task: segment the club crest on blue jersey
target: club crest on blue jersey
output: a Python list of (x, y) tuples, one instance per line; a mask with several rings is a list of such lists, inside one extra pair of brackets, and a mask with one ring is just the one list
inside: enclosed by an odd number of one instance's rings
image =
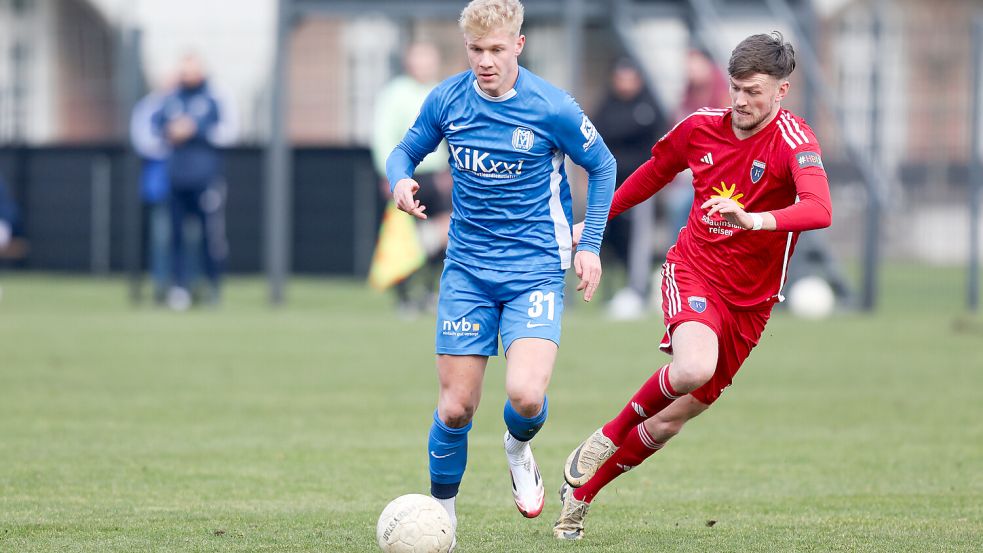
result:
[(583, 150), (586, 151), (593, 145), (597, 138), (597, 131), (587, 116), (582, 115), (581, 131), (586, 141), (583, 145)]
[(705, 297), (691, 296), (688, 299), (688, 303), (691, 309), (697, 313), (702, 313), (706, 310), (707, 306), (707, 301)]
[(517, 150), (528, 151), (533, 147), (535, 136), (534, 132), (528, 128), (518, 127), (514, 131), (512, 137), (512, 147)]
[(752, 183), (758, 183), (764, 174), (766, 166), (764, 162), (758, 160), (754, 160), (750, 171), (750, 175)]

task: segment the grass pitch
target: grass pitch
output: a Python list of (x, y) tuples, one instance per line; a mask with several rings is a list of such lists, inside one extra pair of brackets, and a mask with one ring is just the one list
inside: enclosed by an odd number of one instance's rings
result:
[[(317, 280), (294, 281), (287, 308), (269, 309), (260, 280), (231, 280), (222, 309), (179, 314), (127, 304), (123, 282), (21, 275), (4, 277), (0, 317), (0, 551), (130, 552), (135, 551), (375, 551), (375, 521), (386, 502), (401, 494), (428, 490), (425, 441), (435, 397), (432, 319), (405, 322), (392, 315), (388, 298), (368, 292), (358, 283)], [(667, 358), (656, 350), (662, 333), (661, 316), (637, 323), (610, 323), (568, 294), (563, 342), (551, 389), (551, 417), (534, 446), (549, 492), (547, 507), (539, 519), (523, 520), (512, 504), (502, 447), (503, 362), (492, 359), (470, 443), (469, 467), (459, 496), (459, 552), (545, 551), (622, 552), (679, 551), (980, 551), (983, 547), (983, 338), (979, 319), (961, 317), (961, 271), (890, 266), (884, 270), (883, 310), (873, 316), (846, 314), (815, 324), (777, 314), (731, 389), (666, 448), (604, 490), (592, 506), (584, 541), (558, 544), (551, 536), (563, 459), (580, 440), (619, 409), (640, 383)]]

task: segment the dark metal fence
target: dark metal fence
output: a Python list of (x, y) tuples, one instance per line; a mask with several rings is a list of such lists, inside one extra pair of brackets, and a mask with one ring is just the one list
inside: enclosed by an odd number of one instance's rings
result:
[[(118, 145), (0, 149), (0, 171), (21, 207), (23, 237), (30, 245), (28, 256), (12, 265), (23, 269), (72, 272), (116, 272), (129, 270), (133, 259), (128, 253), (134, 236), (139, 236), (139, 183), (127, 177), (126, 150)], [(291, 242), (292, 272), (314, 274), (365, 274), (378, 222), (379, 191), (368, 150), (356, 148), (300, 148), (293, 151), (294, 167)], [(224, 161), (228, 186), (227, 229), (230, 246), (228, 269), (232, 272), (260, 272), (263, 267), (263, 151), (254, 146), (226, 150)]]

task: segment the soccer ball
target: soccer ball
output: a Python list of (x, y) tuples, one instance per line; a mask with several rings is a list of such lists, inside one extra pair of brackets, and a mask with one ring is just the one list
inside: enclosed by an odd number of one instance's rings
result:
[(829, 284), (822, 278), (815, 276), (808, 276), (797, 281), (793, 284), (789, 293), (789, 307), (793, 315), (803, 318), (815, 320), (827, 318), (833, 313), (835, 306), (835, 295)]
[(377, 524), (377, 540), (380, 547), (385, 553), (449, 553), (453, 541), (454, 533), (449, 516), (444, 508), (432, 497), (419, 494), (409, 494), (398, 497), (388, 504), (381, 514)]

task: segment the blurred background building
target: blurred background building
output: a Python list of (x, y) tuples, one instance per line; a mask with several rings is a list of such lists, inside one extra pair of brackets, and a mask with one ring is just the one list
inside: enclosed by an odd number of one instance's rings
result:
[[(264, 147), (270, 138), (278, 7), (290, 9), (285, 129), (293, 154), (289, 218), (290, 270), (303, 273), (365, 275), (378, 215), (376, 184), (368, 151), (375, 93), (400, 70), (401, 49), (414, 40), (433, 42), (442, 50), (444, 77), (467, 68), (456, 17), (465, 0), (167, 0), (0, 0), (0, 168), (22, 208), (23, 237), (32, 244), (26, 256), (12, 265), (26, 269), (107, 272), (127, 270), (140, 255), (130, 238), (137, 187), (125, 137), (127, 116), (134, 100), (157, 83), (165, 82), (181, 54), (194, 49), (204, 57), (215, 84), (233, 97), (241, 127), (237, 146), (228, 149), (230, 271), (260, 272), (264, 265)], [(674, 115), (684, 93), (686, 53), (693, 47), (707, 51), (722, 69), (733, 46), (747, 34), (780, 30), (797, 47), (798, 64), (787, 106), (810, 121), (822, 141), (833, 194), (835, 223), (822, 237), (841, 261), (856, 268), (883, 258), (928, 263), (967, 264), (969, 250), (971, 146), (978, 125), (970, 116), (983, 100), (974, 79), (972, 31), (983, 7), (976, 0), (526, 0), (528, 46), (519, 62), (573, 93), (590, 114), (602, 100), (610, 68), (622, 56), (635, 58), (665, 112)], [(663, 250), (670, 237), (662, 229), (654, 244)]]

